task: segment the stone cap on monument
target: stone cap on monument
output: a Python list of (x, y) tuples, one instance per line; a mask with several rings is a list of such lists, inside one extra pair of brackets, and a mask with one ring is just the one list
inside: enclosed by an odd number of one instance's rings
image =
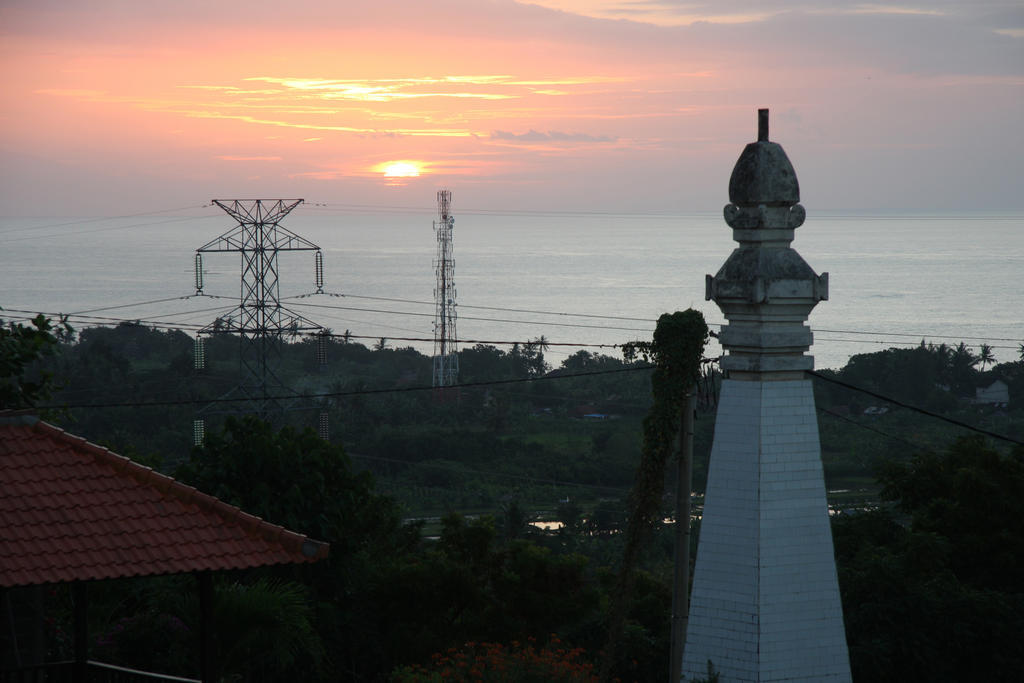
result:
[(719, 334), (719, 341), (727, 352), (720, 365), (734, 378), (758, 380), (798, 378), (806, 370), (813, 369), (813, 357), (804, 354), (813, 342), (811, 331), (804, 323), (817, 302), (828, 298), (828, 273), (818, 275), (790, 245), (796, 228), (803, 224), (806, 212), (799, 203), (799, 184), (793, 167), (781, 145), (768, 140), (768, 109), (759, 109), (758, 141), (747, 144), (733, 169), (729, 184), (730, 203), (724, 209), (724, 217), (739, 245), (715, 276), (706, 275), (706, 299), (715, 301), (729, 322)]

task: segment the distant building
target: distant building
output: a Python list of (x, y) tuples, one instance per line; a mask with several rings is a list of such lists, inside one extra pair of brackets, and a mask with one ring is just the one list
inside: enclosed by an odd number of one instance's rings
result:
[(974, 403), (978, 404), (1001, 405), (1006, 406), (1009, 402), (1009, 387), (1003, 380), (996, 380), (990, 386), (977, 388)]

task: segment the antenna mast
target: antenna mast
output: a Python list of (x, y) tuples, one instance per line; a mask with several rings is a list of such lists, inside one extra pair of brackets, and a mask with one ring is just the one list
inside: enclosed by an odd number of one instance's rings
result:
[(450, 190), (441, 190), (437, 192), (438, 206), (438, 219), (433, 225), (437, 238), (437, 257), (434, 263), (437, 281), (434, 292), (436, 303), (434, 329), (433, 387), (453, 386), (456, 382), (458, 375), (457, 337), (456, 330), (456, 291), (453, 278), (454, 268), (454, 260), (452, 256), (452, 247), (454, 220), (450, 213), (451, 195)]
[(281, 222), (303, 199), (253, 200), (234, 199), (212, 201), (238, 222), (237, 226), (196, 250), (196, 292), (202, 294), (202, 254), (232, 252), (241, 254), (241, 292), (239, 306), (199, 331), (200, 335), (230, 333), (239, 335), (241, 383), (227, 394), (244, 399), (226, 412), (254, 414), (264, 419), (274, 412), (283, 412), (286, 408), (281, 397), (295, 393), (283, 385), (274, 369), (279, 358), (283, 336), (311, 332), (324, 333), (321, 326), (281, 306), (279, 296), (278, 253), (284, 251), (315, 251), (317, 289), (322, 292), (322, 254), (318, 246), (280, 226)]

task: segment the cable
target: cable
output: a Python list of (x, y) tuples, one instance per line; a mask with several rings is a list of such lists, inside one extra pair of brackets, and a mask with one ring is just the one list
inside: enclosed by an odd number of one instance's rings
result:
[(201, 205), (197, 205), (130, 214), (126, 214), (117, 216), (106, 216), (87, 219), (82, 219), (58, 223), (10, 228), (5, 230), (0, 230), (0, 234), (9, 234), (15, 232), (20, 232), (53, 228), (92, 223), (103, 221), (111, 221), (123, 219), (163, 214), (178, 211), (206, 208), (212, 205), (208, 203)]
[[(657, 323), (654, 319), (594, 314), (588, 314), (513, 308), (464, 304), (460, 303), (456, 307), (479, 310), (487, 310), (572, 317), (618, 320)], [(414, 304), (420, 305), (435, 306), (437, 302), (384, 297), (364, 296), (341, 293), (322, 293), (322, 294), (338, 298), (350, 298)], [(289, 300), (316, 296), (321, 294), (305, 294), (284, 298)], [(711, 325), (720, 327), (721, 323), (711, 323)]]
[[(891, 340), (876, 340), (854, 339), (828, 338), (820, 338), (816, 341), (842, 342), (844, 343), (867, 344), (895, 346), (896, 345), (914, 347), (918, 346), (919, 342), (910, 342)], [(1016, 346), (1000, 345), (988, 345), (992, 349), (1016, 349)], [(947, 337), (952, 339), (957, 337)], [(1008, 340), (1012, 342), (1017, 340)]]
[(185, 300), (199, 296), (206, 296), (201, 294), (194, 294), (190, 295), (185, 295), (177, 297), (171, 297), (143, 302), (110, 306), (90, 309), (64, 314), (68, 316), (75, 316), (89, 313), (119, 309), (137, 307), (178, 300)]
[[(96, 325), (105, 325), (136, 324), (142, 326), (202, 329), (207, 325), (193, 324), (183, 324), (179, 322), (162, 321), (145, 319), (128, 319), (105, 316), (80, 315), (68, 316), (68, 320), (76, 319), (88, 322), (94, 320)], [(226, 309), (222, 306), (168, 314), (161, 317), (170, 317), (215, 311), (235, 310), (232, 308)], [(7, 311), (31, 315), (36, 312), (24, 309), (3, 309)], [(61, 317), (62, 314), (42, 313), (49, 317)]]
[[(207, 324), (187, 323), (141, 319), (125, 319), (101, 316), (66, 314), (66, 320), (71, 321), (78, 319), (86, 320), (97, 326), (117, 326), (125, 323), (158, 329), (189, 329), (195, 331), (201, 331), (210, 326)], [(432, 337), (402, 337), (374, 335), (364, 335), (311, 331), (299, 331), (293, 336), (313, 338), (319, 336), (344, 339), (361, 339), (418, 342), (431, 343), (436, 340)], [(459, 344), (512, 345), (528, 346), (538, 344), (537, 340), (495, 340), (457, 339), (452, 341)], [(544, 341), (544, 345), (551, 346), (602, 348), (620, 348), (623, 344)], [(235, 310), (221, 307), (215, 307), (167, 314), (161, 316), (166, 318), (183, 315), (213, 311)], [(6, 311), (24, 314), (9, 317), (21, 320), (31, 320), (34, 312), (23, 309), (2, 309)], [(44, 315), (55, 317), (61, 314), (44, 313)], [(284, 335), (291, 334), (285, 329)]]
[[(814, 333), (832, 333), (871, 336), (911, 337), (917, 339), (945, 339), (1019, 342), (1024, 340), (1013, 338), (974, 336), (926, 334), (916, 333), (852, 330), (839, 330), (823, 328), (811, 328)], [(643, 322), (655, 324), (656, 320), (647, 318), (566, 312), (464, 304), (460, 303), (458, 308), (548, 315)], [(357, 295), (345, 293), (321, 293), (330, 297), (361, 299), (430, 306), (435, 306), (437, 302), (398, 298)], [(907, 344), (899, 341), (885, 341), (867, 342), (863, 340), (831, 339), (822, 339), (818, 341), (837, 341), (859, 343), (882, 343)], [(307, 298), (320, 295), (311, 293), (283, 298), (289, 300)], [(599, 329), (625, 329), (633, 331), (648, 331), (630, 328), (600, 327)], [(716, 322), (708, 322), (709, 327), (721, 327), (726, 323)], [(493, 319), (468, 317), (464, 319), (485, 321)], [(992, 348), (1014, 348), (1016, 347), (995, 346)], [(493, 320), (497, 322), (507, 322), (503, 320)], [(409, 315), (428, 315), (418, 313)]]
[[(454, 339), (451, 343), (464, 344), (507, 345), (538, 345), (536, 341), (481, 340), (471, 339)], [(551, 342), (545, 341), (543, 345), (554, 346), (600, 348), (619, 348), (624, 344), (610, 344), (563, 342)], [(332, 333), (321, 335), (334, 338), (369, 339), (381, 339), (381, 336), (343, 334)], [(383, 337), (384, 339), (392, 341), (433, 342), (435, 338), (391, 337)], [(308, 336), (315, 336), (319, 333), (312, 332)]]
[[(212, 217), (207, 216), (205, 217), (184, 217), (152, 222), (118, 226), (112, 226), (75, 232), (74, 235), (82, 235), (113, 230), (117, 230), (141, 227), (146, 227), (187, 221), (202, 220), (206, 220)], [(4, 239), (0, 239), (0, 242), (10, 242), (53, 237), (62, 237), (67, 236), (67, 233), (52, 233), (43, 235), (33, 235)]]
[[(892, 332), (877, 332), (846, 330), (835, 330), (820, 328), (812, 328), (814, 332), (867, 335), (882, 336), (910, 337), (918, 339), (957, 339), (962, 340), (966, 339), (990, 341), (1006, 341), (1017, 342), (1022, 340), (1014, 338), (980, 337), (968, 336), (941, 335)], [(846, 340), (836, 340), (839, 341), (848, 341)]]
[[(37, 410), (86, 408), (153, 407), (161, 407), (183, 405), (243, 402), (253, 400), (249, 396), (240, 398), (190, 399), (167, 401), (135, 402), (122, 402), (98, 404), (58, 404), (34, 406)], [(654, 369), (653, 364), (644, 366), (633, 366), (608, 370), (540, 376), (534, 377), (462, 383), (445, 387), (444, 392), (456, 389), (515, 384), (529, 382), (640, 371)], [(300, 394), (260, 397), (261, 400), (283, 400), (333, 398), (366, 395), (431, 391), (439, 388), (431, 386), (420, 386), (383, 389), (371, 389), (305, 394)]]
[[(489, 209), (460, 207), (457, 213), (461, 215), (487, 215), (506, 216), (517, 215), (543, 217), (587, 217), (652, 218), (717, 218), (717, 213), (706, 213), (649, 212), (645, 213), (587, 210), (539, 210), (517, 209)], [(325, 202), (320, 202), (314, 205), (318, 209), (335, 209), (347, 212), (435, 214), (436, 207), (414, 206), (393, 206), (362, 204), (345, 204)]]
[(832, 378), (809, 369), (806, 373), (817, 378), (873, 397), (933, 418), (939, 419), (948, 423), (1000, 440), (1019, 445), (1024, 445), (1024, 442), (987, 430), (969, 424), (904, 402), (885, 395)]
[(413, 465), (423, 464), (427, 466), (495, 477), (504, 477), (545, 484), (597, 489), (620, 492), (627, 492), (628, 488), (599, 485), (540, 478), (497, 472), (458, 467), (449, 467), (439, 461), (424, 461), (418, 462), (399, 459), (350, 453), (346, 453), (350, 457), (362, 459)]
[[(964, 339), (1020, 342), (1014, 338), (961, 336), (947, 335), (923, 335), (918, 333), (882, 332), (851, 330), (832, 330), (814, 327), (813, 332), (840, 333), (874, 336), (884, 335), (915, 338)], [(462, 316), (467, 320), (513, 324), (524, 324), (651, 333), (648, 329), (536, 321), (528, 321), (468, 316)], [(618, 316), (482, 306), (462, 305), (468, 308), (600, 319), (631, 320), (655, 323), (655, 320)], [(349, 310), (383, 314), (423, 317), (434, 317), (434, 313), (424, 313), (399, 311), (296, 302), (295, 305), (338, 310)], [(217, 295), (193, 295), (92, 309), (68, 315), (73, 316), (94, 311), (120, 309), (200, 296), (216, 299), (234, 299)], [(917, 344), (896, 340), (873, 340), (830, 338), (819, 338), (818, 342), (825, 341), (860, 344), (913, 346)], [(326, 295), (341, 298), (356, 298), (426, 305), (435, 305), (431, 302), (395, 298), (365, 296), (340, 293), (328, 293)], [(345, 319), (340, 319), (345, 322), (389, 327), (406, 331), (414, 331), (407, 328)], [(171, 317), (220, 309), (198, 309), (200, 310), (174, 313), (164, 316)], [(303, 294), (283, 298), (282, 301), (309, 298), (318, 294)], [(1016, 350), (1017, 346), (991, 345), (992, 349)], [(619, 345), (564, 344), (570, 346), (614, 347)], [(404, 340), (429, 342), (433, 339), (408, 338)], [(710, 326), (721, 327), (722, 323), (710, 323)], [(28, 312), (23, 309), (6, 309), (12, 311)], [(379, 338), (378, 334), (361, 338)], [(46, 314), (57, 317), (61, 314)], [(503, 343), (499, 342), (478, 342), (483, 343)]]
[[(85, 315), (89, 310), (77, 313), (67, 314), (43, 312), (50, 317), (63, 317), (67, 320), (78, 318), (87, 323), (100, 326), (123, 323), (144, 324), (155, 328), (200, 330), (209, 327), (207, 323), (190, 323)], [(464, 317), (473, 320), (610, 330), (621, 330), (639, 332), (651, 332), (638, 328), (623, 328), (608, 326), (579, 325), (539, 321), (520, 321), (486, 318)], [(432, 317), (433, 314), (404, 312), (362, 308), (298, 303), (299, 306), (312, 306), (341, 310), (354, 310), (378, 313), (424, 317)], [(234, 298), (216, 295), (201, 294), (93, 309), (89, 311), (110, 310), (175, 300), (184, 300), (201, 296), (214, 299), (234, 300)], [(821, 338), (817, 341), (826, 341), (859, 344), (917, 346), (916, 342), (906, 342), (895, 340), (874, 340), (831, 338)], [(347, 338), (364, 339), (378, 339), (382, 337), (396, 341), (431, 343), (436, 340), (431, 337), (395, 337), (384, 335), (357, 335), (349, 334)], [(618, 343), (546, 342), (549, 346), (561, 346), (585, 348), (618, 348), (624, 344)], [(505, 345), (536, 343), (536, 340), (492, 340), (458, 339), (454, 343)], [(211, 307), (164, 314), (165, 318), (219, 311), (229, 312), (234, 308)], [(380, 326), (410, 332), (418, 331), (382, 323), (339, 318), (334, 318), (343, 322)], [(989, 345), (993, 349), (1017, 350), (1017, 346)], [(17, 313), (36, 313), (27, 309), (0, 309)], [(297, 336), (314, 336), (322, 333), (312, 332), (301, 332)], [(584, 317), (603, 317), (584, 314), (558, 314)], [(855, 334), (888, 334), (869, 332), (846, 331)], [(334, 333), (326, 336), (343, 337), (347, 335)], [(311, 295), (299, 295), (290, 299), (306, 297)], [(19, 319), (23, 316), (10, 316)]]
[[(915, 449), (920, 448), (921, 444), (912, 442), (903, 438), (883, 431), (839, 414), (835, 413), (823, 408), (817, 407), (818, 412), (849, 423), (856, 426), (910, 446)], [(865, 465), (862, 461), (861, 466)]]
[[(589, 209), (577, 210), (535, 210), (525, 209), (460, 207), (457, 213), (464, 215), (474, 215), (576, 217), (601, 216), (627, 218), (697, 218), (720, 219), (720, 213), (695, 211), (685, 212), (667, 210), (663, 212), (603, 211)], [(322, 202), (309, 202), (308, 207), (318, 210), (335, 208), (346, 212), (397, 213), (424, 213), (433, 214), (437, 207), (419, 206), (396, 206), (363, 204)], [(816, 214), (813, 218), (824, 220), (877, 221), (962, 221), (966, 216), (926, 215), (888, 215)], [(971, 214), (970, 221), (1021, 221), (1021, 215), (976, 216)]]
[[(641, 332), (652, 333), (651, 329), (645, 329), (579, 324), (538, 321), (532, 321), (466, 316), (459, 316), (459, 320), (467, 320), (516, 324), (525, 324), (609, 330)], [(326, 304), (297, 303), (293, 305), (338, 310), (358, 311), (365, 312), (435, 318), (435, 313), (427, 313), (396, 311), (355, 307), (336, 306)]]

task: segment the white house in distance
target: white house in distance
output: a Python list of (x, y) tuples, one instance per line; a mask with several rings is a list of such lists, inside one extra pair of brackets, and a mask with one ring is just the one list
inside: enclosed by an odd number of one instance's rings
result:
[(976, 396), (973, 403), (1006, 406), (1009, 402), (1009, 387), (1004, 381), (996, 379), (993, 383), (986, 387), (980, 387), (976, 389)]

